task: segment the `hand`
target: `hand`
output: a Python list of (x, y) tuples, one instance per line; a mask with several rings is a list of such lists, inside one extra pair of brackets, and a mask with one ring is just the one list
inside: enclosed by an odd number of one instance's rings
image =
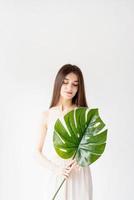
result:
[(71, 160), (64, 168), (62, 167), (58, 167), (56, 171), (56, 174), (62, 176), (66, 179), (68, 178), (72, 170), (80, 170), (80, 167), (77, 163), (75, 159), (73, 160)]

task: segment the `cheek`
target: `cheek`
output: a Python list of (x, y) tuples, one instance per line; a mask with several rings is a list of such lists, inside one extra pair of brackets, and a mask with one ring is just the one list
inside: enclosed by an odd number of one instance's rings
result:
[(62, 84), (60, 91), (61, 94), (64, 90), (64, 86)]
[(77, 93), (78, 89), (79, 88), (74, 88), (73, 91), (74, 95)]

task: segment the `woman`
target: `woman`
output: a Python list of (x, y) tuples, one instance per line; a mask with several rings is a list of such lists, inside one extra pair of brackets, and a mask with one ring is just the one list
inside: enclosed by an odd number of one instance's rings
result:
[(44, 167), (50, 171), (47, 176), (48, 182), (47, 188), (45, 191), (45, 200), (51, 200), (53, 196), (60, 184), (64, 177), (66, 180), (62, 186), (56, 197), (56, 200), (92, 200), (92, 180), (90, 168), (89, 166), (85, 167), (79, 167), (75, 160), (69, 159), (65, 160), (58, 156), (54, 148), (53, 143), (53, 135), (54, 125), (57, 119), (64, 116), (68, 112), (77, 107), (88, 107), (87, 105), (85, 93), (84, 82), (82, 73), (79, 67), (69, 64), (65, 64), (67, 65), (62, 66), (58, 72), (55, 80), (52, 99), (49, 109), (42, 113), (42, 119), (40, 135), (39, 140), (37, 144), (36, 153), (37, 157)]

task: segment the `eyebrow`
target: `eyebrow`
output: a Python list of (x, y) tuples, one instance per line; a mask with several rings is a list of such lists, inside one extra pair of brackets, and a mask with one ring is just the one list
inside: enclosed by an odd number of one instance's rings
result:
[[(70, 80), (68, 78), (64, 78), (66, 80)], [(76, 82), (78, 82), (78, 80), (73, 81)]]

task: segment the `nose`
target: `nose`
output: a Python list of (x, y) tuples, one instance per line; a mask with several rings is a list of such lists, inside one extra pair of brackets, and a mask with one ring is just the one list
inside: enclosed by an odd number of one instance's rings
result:
[(72, 90), (72, 85), (71, 84), (67, 84), (67, 88), (68, 92), (71, 92)]

